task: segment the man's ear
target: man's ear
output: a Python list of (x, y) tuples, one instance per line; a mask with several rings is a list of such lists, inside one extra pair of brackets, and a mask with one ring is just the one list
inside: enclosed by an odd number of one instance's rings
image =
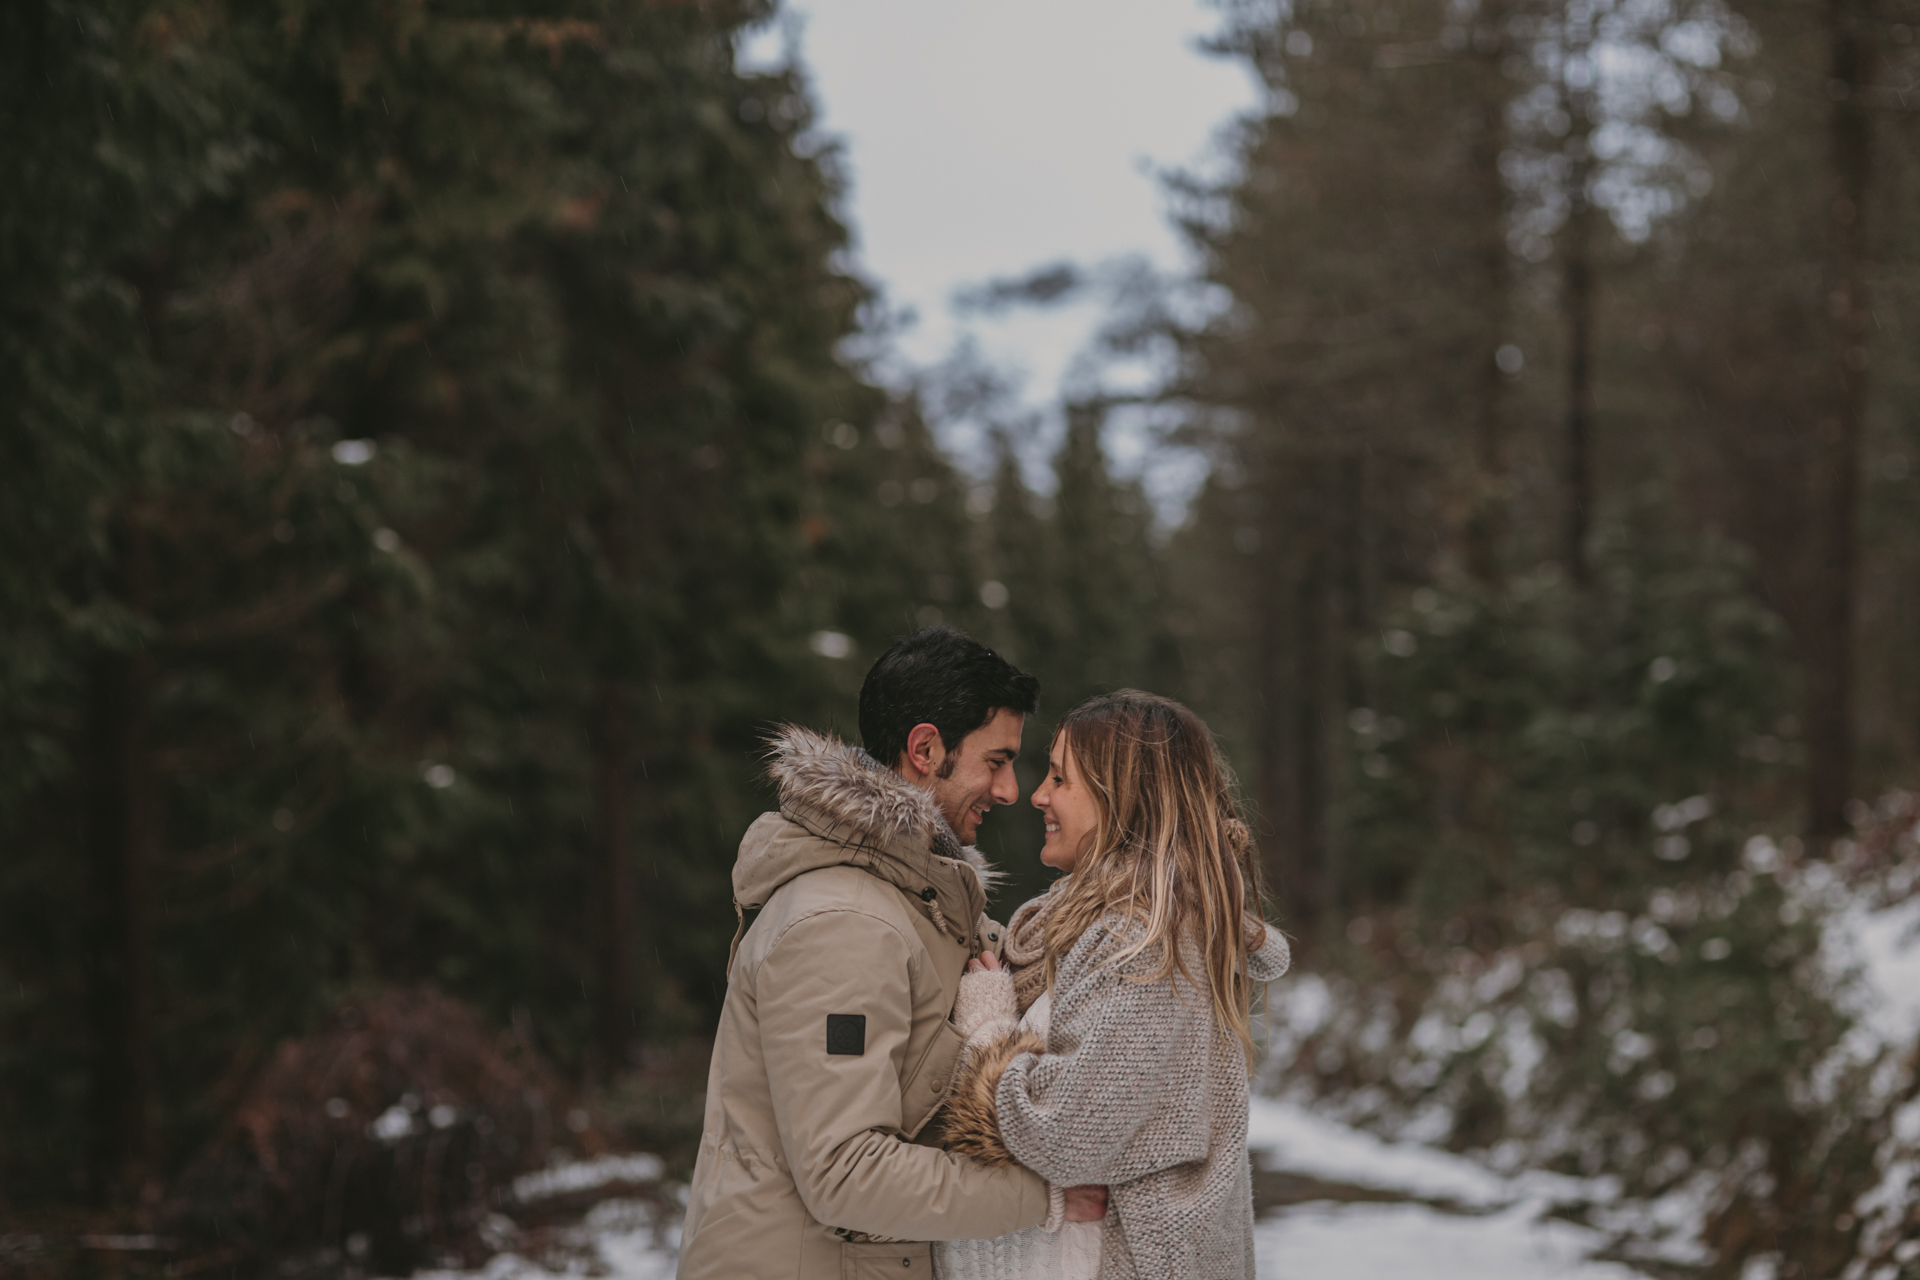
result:
[(908, 736), (906, 750), (902, 753), (900, 772), (911, 781), (920, 782), (932, 778), (947, 755), (937, 726), (924, 722), (913, 727)]

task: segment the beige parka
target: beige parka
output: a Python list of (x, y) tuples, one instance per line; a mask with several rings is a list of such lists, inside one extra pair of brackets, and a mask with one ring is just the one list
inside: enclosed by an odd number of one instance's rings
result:
[(812, 1280), (931, 1277), (930, 1240), (995, 1237), (1043, 1222), (1049, 1217), (1049, 1186), (1023, 1167), (991, 1168), (930, 1146), (932, 1122), (951, 1087), (963, 1041), (949, 1019), (969, 955), (999, 946), (999, 927), (985, 919), (985, 860), (959, 845), (930, 796), (856, 749), (790, 726), (775, 736), (770, 773), (780, 785), (780, 810), (758, 818), (744, 837), (733, 873), (736, 909), (760, 911), (737, 945), (710, 1068), (703, 1134), (682, 1235), (679, 1280), (755, 1277)]

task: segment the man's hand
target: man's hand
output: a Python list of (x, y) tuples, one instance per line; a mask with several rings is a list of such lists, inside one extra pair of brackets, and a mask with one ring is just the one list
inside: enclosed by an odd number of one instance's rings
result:
[(1097, 1185), (1082, 1185), (1064, 1189), (1064, 1219), (1068, 1222), (1093, 1222), (1102, 1220), (1106, 1216), (1108, 1195), (1106, 1187)]

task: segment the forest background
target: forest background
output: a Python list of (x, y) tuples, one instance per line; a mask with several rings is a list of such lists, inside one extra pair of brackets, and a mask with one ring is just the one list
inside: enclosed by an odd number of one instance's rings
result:
[[(649, 1083), (699, 1049), (722, 998), (734, 846), (770, 798), (758, 760), (767, 728), (786, 719), (848, 734), (864, 665), (906, 629), (947, 620), (1041, 677), (1026, 785), (1056, 715), (1090, 693), (1131, 684), (1184, 698), (1220, 733), (1260, 832), (1276, 918), (1351, 1008), (1296, 1047), (1285, 1082), (1382, 1128), (1421, 1122), (1461, 1150), (1508, 1150), (1655, 1194), (1701, 1178), (1717, 1275), (1762, 1252), (1810, 1276), (1887, 1245), (1851, 1207), (1884, 1168), (1898, 1053), (1847, 1069), (1878, 1082), (1842, 1106), (1833, 1054), (1853, 1023), (1774, 867), (1884, 873), (1920, 748), (1920, 5), (1906, 0), (1325, 0), (1222, 5), (1218, 50), (1260, 77), (1266, 104), (1235, 127), (1227, 177), (1171, 184), (1196, 275), (1066, 262), (974, 291), (981, 310), (1106, 297), (1106, 350), (1167, 371), (1156, 387), (1075, 397), (1043, 482), (1022, 465), (1041, 438), (990, 370), (957, 362), (905, 386), (877, 377), (885, 308), (848, 265), (841, 166), (797, 72), (739, 70), (733, 43), (771, 15), (759, 3), (38, 0), (0, 15), (0, 406), (0, 1210), (30, 1221), (157, 1222), (248, 1118), (283, 1049), (393, 992), (439, 992), (516, 1042), (605, 1132), (679, 1128)], [(1546, 1052), (1513, 1087), (1511, 1044), (1470, 1028), (1410, 1070), (1422, 1019), (1455, 978), (1514, 958), (1528, 976), (1500, 987)], [(1191, 503), (1169, 518), (1103, 446), (1117, 423), (1208, 461)], [(1001, 912), (1040, 886), (1035, 819), (1022, 808), (991, 820), (987, 852), (1013, 871)], [(994, 457), (956, 461), (942, 432), (983, 423)]]

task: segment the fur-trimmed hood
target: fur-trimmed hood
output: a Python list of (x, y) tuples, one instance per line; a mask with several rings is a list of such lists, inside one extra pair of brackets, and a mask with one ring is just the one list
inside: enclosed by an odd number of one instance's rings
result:
[(769, 775), (779, 784), (780, 821), (757, 823), (743, 841), (732, 875), (736, 903), (747, 911), (761, 907), (778, 887), (801, 874), (827, 866), (854, 865), (895, 885), (917, 902), (920, 910), (958, 940), (970, 943), (986, 904), (986, 890), (997, 875), (975, 848), (961, 845), (930, 794), (886, 768), (861, 749), (797, 726), (784, 725), (769, 737)]

